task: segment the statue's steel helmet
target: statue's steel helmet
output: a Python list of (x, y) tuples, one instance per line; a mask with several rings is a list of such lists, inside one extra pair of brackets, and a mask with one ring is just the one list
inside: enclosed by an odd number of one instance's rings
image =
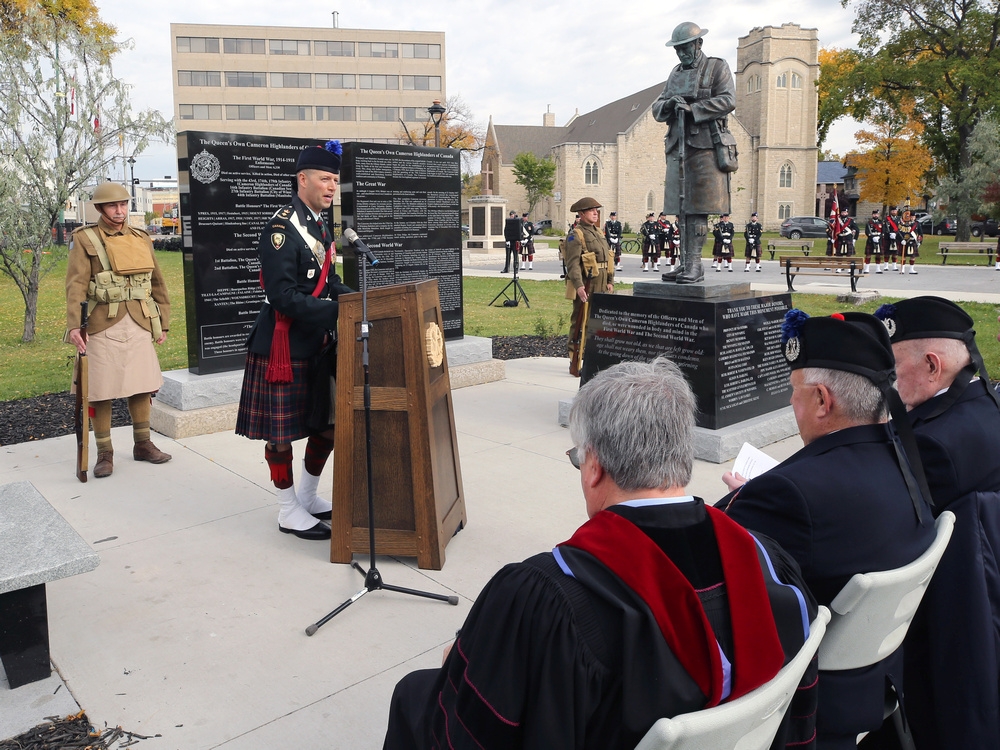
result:
[(692, 22), (683, 22), (676, 27), (673, 32), (670, 40), (664, 46), (671, 47), (681, 46), (704, 36), (708, 33), (708, 29), (704, 29)]

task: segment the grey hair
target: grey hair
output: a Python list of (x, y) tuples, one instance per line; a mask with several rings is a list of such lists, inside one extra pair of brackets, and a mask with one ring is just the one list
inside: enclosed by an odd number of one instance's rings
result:
[(622, 362), (602, 371), (579, 390), (569, 416), (569, 429), (572, 440), (584, 456), (593, 452), (598, 462), (618, 487), (625, 491), (686, 486), (690, 481), (694, 457), (693, 430), (695, 425), (696, 401), (693, 391), (678, 366), (664, 356), (649, 362)]
[[(932, 351), (940, 355), (949, 374), (953, 374), (973, 363), (968, 347), (963, 340), (948, 338), (927, 338), (925, 339), (913, 339), (909, 340), (917, 351), (922, 355)], [(909, 342), (900, 342), (905, 344)]]
[(888, 417), (888, 410), (885, 398), (879, 387), (863, 375), (846, 371), (823, 368), (807, 368), (802, 369), (804, 383), (813, 385), (822, 384), (828, 388), (834, 397), (835, 402), (845, 417), (855, 424), (872, 424), (885, 421)]

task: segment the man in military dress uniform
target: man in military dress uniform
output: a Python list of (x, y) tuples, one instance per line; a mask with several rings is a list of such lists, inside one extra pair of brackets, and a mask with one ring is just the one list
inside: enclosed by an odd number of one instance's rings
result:
[(714, 240), (713, 255), (713, 268), (718, 272), (725, 269), (732, 273), (733, 251), (732, 241), (734, 234), (734, 225), (729, 220), (729, 214), (725, 211), (720, 217), (720, 221), (715, 224), (713, 231)]
[[(690, 21), (676, 26), (666, 46), (675, 47), (680, 63), (671, 72), (664, 90), (651, 107), (655, 120), (669, 124), (665, 140), (666, 169), (664, 211), (678, 216), (682, 238), (680, 268), (663, 275), (664, 280), (680, 283), (694, 283), (705, 279), (700, 255), (708, 230), (707, 223), (708, 215), (730, 212), (730, 173), (736, 170), (735, 139), (729, 131), (726, 118), (735, 108), (735, 89), (733, 75), (724, 59), (706, 57), (702, 52), (703, 37), (708, 32)], [(679, 141), (683, 131), (684, 143)]]
[(569, 340), (570, 354), (570, 373), (579, 377), (578, 363), (582, 361), (581, 353), (585, 343), (581, 334), (585, 323), (586, 303), (591, 295), (597, 293), (613, 293), (614, 262), (611, 249), (598, 226), (601, 204), (593, 197), (585, 197), (574, 203), (569, 210), (579, 215), (579, 222), (566, 238), (565, 262), (566, 266), (566, 298), (573, 301), (573, 308)]
[(865, 229), (866, 243), (863, 273), (869, 273), (872, 257), (874, 257), (877, 275), (882, 273), (883, 240), (886, 226), (880, 216), (879, 209), (874, 209)]
[(1000, 630), (995, 613), (1000, 611), (1000, 466), (1000, 406), (976, 343), (972, 317), (952, 301), (926, 295), (882, 306), (875, 312), (889, 331), (896, 360), (898, 394), (906, 405), (934, 503), (935, 516), (948, 509), (956, 514), (955, 529), (905, 640), (905, 706), (916, 747), (922, 750), (994, 747), (1000, 740)]
[(605, 239), (606, 239), (613, 252), (615, 263), (615, 271), (622, 271), (621, 258), (622, 249), (621, 244), (623, 228), (621, 223), (617, 218), (617, 212), (611, 212), (608, 220), (604, 226)]
[[(323, 219), (337, 192), (341, 162), (341, 145), (331, 140), (323, 147), (304, 148), (297, 159), (295, 193), (290, 203), (277, 211), (262, 231), (259, 246), (265, 301), (248, 338), (248, 351), (235, 433), (257, 440), (265, 440), (265, 456), (279, 500), (278, 528), (282, 532), (313, 540), (330, 538), (331, 502), (316, 495), (320, 477), (334, 444), (333, 413), (310, 414), (311, 388), (332, 386), (312, 382), (318, 353), (336, 338), (339, 294), (354, 291), (342, 284), (334, 270), (335, 254), (332, 232)], [(308, 436), (299, 489), (294, 488), (292, 442)]]
[(855, 255), (855, 246), (856, 240), (859, 234), (859, 230), (855, 221), (849, 214), (849, 208), (845, 206), (840, 210), (839, 225), (839, 230), (836, 239), (836, 255), (846, 257)]
[[(98, 455), (93, 475), (100, 478), (112, 475), (114, 454), (111, 436), (112, 398), (126, 397), (133, 426), (133, 459), (160, 465), (172, 457), (158, 449), (150, 439), (150, 398), (162, 385), (163, 381), (153, 343), (161, 346), (167, 338), (170, 307), (168, 293), (148, 234), (127, 224), (131, 196), (123, 186), (106, 181), (96, 188), (92, 200), (100, 215), (97, 224), (84, 226), (74, 231), (70, 245), (66, 281), (67, 311), (67, 341), (89, 356), (89, 401)], [(88, 301), (88, 324), (85, 335), (81, 333), (81, 302)]]
[(919, 256), (919, 248), (923, 240), (919, 222), (906, 211), (904, 215), (904, 220), (902, 224), (902, 236), (903, 256), (899, 271), (901, 274), (906, 273), (907, 265), (905, 261), (909, 260), (909, 273), (913, 275), (917, 274), (915, 266), (915, 258)]
[(533, 238), (535, 226), (528, 218), (528, 212), (524, 212), (521, 217), (522, 226), (521, 233), (521, 262), (520, 269), (525, 270), (525, 261), (527, 261), (527, 270), (533, 270), (533, 261), (534, 249)]
[(756, 265), (755, 272), (761, 272), (761, 243), (762, 227), (758, 220), (758, 214), (755, 212), (751, 214), (750, 220), (745, 226), (744, 237), (746, 242), (745, 251), (745, 257), (746, 261), (745, 272), (749, 272), (751, 261), (754, 261)]
[[(902, 254), (903, 248), (903, 234), (904, 228), (902, 220), (899, 216), (897, 207), (890, 208), (889, 214), (885, 220), (885, 256), (891, 256), (892, 270), (898, 270), (898, 266), (897, 262), (898, 256)], [(885, 270), (888, 270), (888, 260), (885, 266)]]
[(654, 214), (651, 212), (646, 215), (646, 219), (640, 228), (639, 234), (642, 236), (642, 251), (643, 271), (648, 273), (651, 259), (655, 259), (658, 263), (659, 254), (659, 247), (658, 243), (659, 225), (654, 219)]

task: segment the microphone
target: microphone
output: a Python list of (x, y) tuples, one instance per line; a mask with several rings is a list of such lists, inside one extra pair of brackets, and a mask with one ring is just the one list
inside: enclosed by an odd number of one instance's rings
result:
[(371, 250), (359, 237), (353, 229), (348, 228), (343, 231), (343, 237), (349, 245), (351, 245), (358, 254), (363, 254), (368, 260), (372, 267), (377, 266), (380, 261)]

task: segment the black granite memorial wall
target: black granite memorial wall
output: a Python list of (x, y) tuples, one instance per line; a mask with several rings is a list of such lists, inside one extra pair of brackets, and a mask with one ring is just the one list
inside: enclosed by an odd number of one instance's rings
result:
[(621, 361), (636, 360), (647, 361), (664, 354), (678, 364), (688, 377), (698, 400), (698, 427), (719, 429), (787, 406), (790, 395), (789, 367), (781, 352), (780, 331), (785, 312), (791, 308), (791, 296), (787, 294), (753, 297), (700, 300), (599, 294), (593, 295), (587, 324), (584, 367), (580, 377), (583, 384), (601, 370)]
[[(353, 228), (379, 259), (379, 265), (366, 271), (369, 288), (435, 278), (438, 284), (445, 339), (455, 339), (464, 336), (462, 277), (462, 247), (460, 206), (461, 186), (460, 154), (458, 150), (369, 143), (347, 143), (344, 148), (342, 171), (342, 219), (344, 226)], [(356, 254), (346, 249), (343, 253), (345, 283), (354, 288), (361, 288)]]
[(186, 131), (177, 136), (189, 370), (197, 375), (243, 369), (247, 337), (261, 307), (264, 296), (259, 281), (258, 237), (269, 218), (291, 199), (297, 156), (305, 146), (322, 145), (323, 140)]

